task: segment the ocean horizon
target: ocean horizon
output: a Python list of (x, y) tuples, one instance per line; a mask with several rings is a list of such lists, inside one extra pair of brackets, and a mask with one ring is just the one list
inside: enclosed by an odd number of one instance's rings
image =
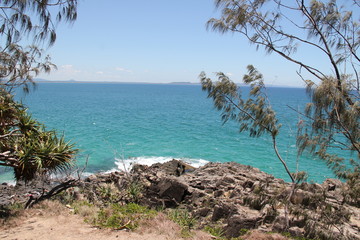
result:
[[(270, 136), (264, 135), (258, 138), (251, 138), (247, 132), (239, 133), (239, 125), (231, 121), (222, 125), (220, 113), (213, 106), (212, 100), (206, 98), (207, 94), (201, 91), (201, 86), (197, 84), (185, 84), (101, 83), (81, 83), (77, 82), (67, 83), (42, 82), (37, 84), (36, 90), (26, 95), (19, 92), (16, 97), (28, 107), (34, 118), (43, 123), (49, 129), (56, 129), (59, 135), (65, 135), (66, 139), (76, 144), (80, 151), (76, 160), (78, 165), (83, 166), (88, 158), (87, 174), (93, 173), (129, 169), (133, 163), (148, 164), (176, 159), (185, 161), (195, 166), (200, 166), (210, 162), (227, 162), (231, 161), (252, 166), (286, 181), (290, 181), (282, 165), (274, 153)], [(309, 175), (309, 181), (320, 182), (335, 176), (324, 162), (309, 155), (297, 156), (296, 141), (297, 124), (300, 116), (288, 106), (301, 111), (308, 100), (304, 88), (268, 87), (267, 92), (271, 103), (282, 125), (278, 139), (279, 150), (289, 166), (291, 171), (307, 171)], [(0, 181), (13, 181), (11, 168), (0, 168)], [(245, 95), (249, 89), (242, 86)]]

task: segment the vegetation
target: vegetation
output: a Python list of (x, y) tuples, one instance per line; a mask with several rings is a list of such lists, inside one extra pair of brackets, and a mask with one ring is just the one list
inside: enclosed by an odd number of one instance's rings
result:
[(143, 206), (134, 203), (130, 203), (125, 205), (113, 204), (106, 208), (100, 209), (96, 214), (96, 215), (91, 218), (86, 218), (86, 221), (96, 226), (109, 228), (114, 229), (124, 229), (124, 228), (132, 230), (136, 229), (141, 221), (146, 219), (150, 219), (156, 216), (156, 211), (148, 209), (147, 207)]
[[(0, 165), (13, 168), (16, 180), (23, 180), (28, 181), (40, 174), (47, 174), (62, 170), (68, 169), (76, 152), (72, 144), (65, 141), (63, 137), (58, 137), (54, 131), (47, 131), (44, 126), (31, 117), (24, 106), (14, 100), (14, 90), (18, 87), (23, 87), (24, 91), (28, 92), (31, 85), (35, 85), (32, 78), (42, 72), (48, 72), (56, 66), (51, 63), (49, 56), (42, 57), (44, 51), (38, 47), (43, 46), (46, 41), (49, 46), (56, 41), (55, 24), (62, 21), (73, 22), (76, 18), (76, 12), (77, 0), (60, 1), (56, 0), (37, 1), (33, 0), (22, 1), (18, 0), (5, 0), (0, 2), (0, 117)], [(52, 9), (58, 6), (57, 13)], [(29, 47), (23, 44), (29, 41)], [(55, 12), (56, 17), (52, 16)]]
[(222, 227), (220, 226), (211, 226), (209, 225), (204, 227), (204, 230), (209, 233), (213, 236), (217, 238), (215, 239), (224, 239), (224, 232)]
[[(338, 177), (359, 183), (360, 169), (360, 87), (359, 69), (360, 59), (357, 51), (360, 44), (360, 23), (355, 13), (360, 7), (358, 1), (319, 1), (315, 0), (309, 1), (298, 0), (292, 1), (270, 0), (217, 0), (216, 4), (222, 13), (219, 19), (210, 19), (207, 26), (222, 33), (231, 32), (239, 33), (258, 49), (263, 48), (267, 54), (276, 54), (299, 66), (298, 75), (304, 80), (311, 101), (300, 114), (299, 128), (297, 141), (298, 153), (301, 154), (306, 150), (324, 160)], [(214, 84), (203, 72), (200, 76), (204, 90), (208, 91), (218, 109), (223, 110), (223, 120), (236, 119), (241, 125), (240, 130), (250, 130), (250, 135), (255, 137), (267, 132), (272, 136), (275, 150), (279, 158), (283, 162), (277, 152), (274, 139), (278, 133), (279, 127), (274, 113), (266, 102), (262, 77), (254, 68), (249, 67), (249, 74), (244, 77), (244, 82), (252, 85), (251, 95), (256, 98), (245, 101), (237, 95), (236, 85), (231, 82), (224, 74), (218, 72), (219, 82)], [(328, 71), (315, 64), (306, 62), (300, 51), (300, 47), (309, 50), (320, 59), (316, 62), (328, 63)], [(340, 150), (344, 154), (339, 155), (339, 151), (333, 150)], [(235, 110), (240, 111), (235, 115)]]
[(191, 214), (188, 210), (184, 209), (170, 209), (170, 210), (168, 213), (169, 218), (176, 223), (181, 227), (181, 233), (182, 237), (191, 237), (191, 231), (195, 226), (197, 222), (196, 220)]
[(56, 24), (62, 21), (72, 22), (76, 20), (77, 14), (77, 0), (66, 0), (62, 1), (54, 0), (5, 0), (0, 2), (0, 37), (1, 41), (0, 46), (0, 52), (1, 56), (0, 61), (0, 86), (10, 92), (16, 87), (21, 86), (27, 91), (33, 83), (33, 77), (43, 71), (48, 72), (55, 66), (50, 61), (50, 56), (41, 57), (44, 51), (40, 48), (45, 42), (50, 46), (54, 44), (56, 40), (56, 35), (55, 28)]
[(23, 180), (27, 181), (33, 179), (37, 174), (52, 173), (59, 170), (64, 170), (71, 166), (71, 163), (76, 152), (72, 144), (65, 142), (64, 137), (57, 137), (54, 131), (46, 131), (43, 125), (32, 118), (21, 104), (15, 102), (12, 95), (7, 92), (3, 89), (0, 89), (0, 127), (0, 165), (14, 168), (15, 178), (18, 180)]
[(292, 182), (296, 182), (286, 163), (281, 156), (277, 147), (277, 137), (281, 125), (279, 124), (274, 111), (271, 107), (263, 90), (265, 87), (262, 76), (252, 65), (248, 65), (248, 70), (249, 74), (244, 76), (244, 83), (250, 84), (251, 88), (248, 99), (244, 100), (236, 84), (229, 79), (224, 73), (217, 73), (218, 81), (214, 83), (209, 79), (203, 71), (200, 75), (202, 89), (208, 92), (208, 97), (213, 99), (216, 108), (222, 112), (222, 119), (224, 123), (231, 119), (239, 122), (240, 126), (240, 132), (245, 131), (249, 131), (251, 137), (259, 137), (266, 133), (271, 135), (275, 153), (283, 165)]

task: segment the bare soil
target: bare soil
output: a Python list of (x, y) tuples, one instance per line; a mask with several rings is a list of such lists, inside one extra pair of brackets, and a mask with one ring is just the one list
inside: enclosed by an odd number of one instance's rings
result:
[[(5, 240), (81, 240), (89, 240), (93, 239), (100, 240), (127, 240), (131, 239), (136, 240), (144, 240), (142, 239), (157, 240), (180, 239), (180, 228), (174, 223), (161, 214), (151, 221), (144, 222), (143, 226), (134, 232), (108, 230), (96, 228), (84, 222), (83, 218), (70, 212), (67, 208), (59, 203), (49, 201), (34, 209), (27, 210), (21, 213), (20, 216), (14, 217), (3, 223), (0, 227), (0, 239)], [(196, 232), (193, 239), (205, 240), (212, 238), (206, 233)]]
[[(1, 223), (0, 228), (0, 239), (5, 240), (94, 240), (145, 240), (175, 240), (182, 239), (180, 227), (175, 223), (169, 220), (164, 214), (160, 214), (154, 219), (144, 222), (140, 228), (133, 232), (128, 232), (123, 230), (119, 231), (97, 228), (85, 223), (82, 217), (74, 214), (67, 208), (63, 205), (55, 201), (46, 201), (33, 209), (23, 211), (15, 217), (12, 217)], [(284, 240), (289, 239), (277, 234), (266, 234), (255, 231), (241, 238), (245, 240), (265, 239), (270, 240)], [(217, 239), (204, 232), (198, 231), (194, 231), (193, 237), (186, 239), (201, 240)]]

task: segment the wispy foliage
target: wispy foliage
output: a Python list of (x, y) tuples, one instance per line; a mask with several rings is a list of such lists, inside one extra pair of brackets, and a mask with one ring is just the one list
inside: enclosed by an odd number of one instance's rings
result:
[(259, 137), (264, 134), (268, 134), (272, 137), (273, 147), (278, 158), (283, 165), (292, 182), (295, 182), (295, 179), (288, 168), (286, 163), (281, 156), (278, 151), (276, 138), (279, 132), (281, 124), (279, 124), (274, 111), (268, 101), (263, 80), (263, 76), (252, 65), (248, 65), (248, 73), (243, 78), (244, 83), (250, 86), (250, 90), (249, 97), (245, 100), (236, 84), (229, 79), (224, 73), (220, 72), (216, 73), (218, 81), (214, 82), (209, 78), (207, 78), (205, 73), (203, 72), (199, 75), (203, 90), (208, 92), (208, 97), (213, 99), (215, 107), (220, 111), (222, 111), (222, 119), (224, 123), (230, 119), (238, 122), (240, 126), (240, 132), (248, 131), (251, 137)]
[(58, 0), (5, 0), (0, 2), (0, 86), (10, 91), (13, 87), (24, 86), (24, 90), (28, 91), (29, 85), (33, 84), (32, 78), (42, 72), (48, 72), (55, 67), (50, 61), (50, 56), (43, 57), (43, 51), (40, 46), (45, 43), (49, 46), (53, 45), (56, 40), (56, 31), (55, 33), (56, 24), (62, 21), (71, 22), (75, 21), (77, 17), (77, 0), (66, 0), (62, 1)]
[[(337, 176), (346, 179), (358, 179), (354, 182), (360, 182), (360, 154), (359, 150), (360, 132), (359, 120), (360, 110), (360, 81), (359, 74), (360, 58), (358, 51), (360, 44), (360, 27), (359, 16), (360, 6), (358, 1), (349, 1), (331, 0), (325, 1), (313, 0), (309, 1), (299, 0), (290, 1), (280, 0), (215, 0), (216, 5), (221, 11), (221, 17), (208, 20), (207, 27), (222, 33), (233, 32), (241, 34), (259, 49), (263, 48), (266, 53), (278, 55), (299, 66), (298, 75), (304, 80), (312, 101), (306, 107), (304, 113), (300, 113), (303, 118), (299, 123), (299, 127), (297, 143), (300, 155), (306, 150), (324, 160), (334, 171)], [(323, 63), (327, 63), (328, 68), (322, 69), (314, 63), (307, 62), (302, 55), (301, 48), (313, 53)], [(306, 71), (312, 79), (307, 80), (303, 77), (302, 70)], [(334, 154), (334, 150), (341, 150), (342, 154)]]
[(224, 33), (229, 32), (236, 32), (242, 34), (248, 39), (250, 43), (255, 45), (257, 49), (263, 48), (268, 53), (275, 53), (296, 64), (302, 69), (304, 69), (317, 79), (321, 80), (329, 75), (318, 68), (302, 60), (301, 54), (296, 54), (300, 47), (306, 47), (318, 56), (327, 61), (337, 80), (341, 81), (342, 74), (351, 74), (354, 86), (359, 92), (359, 83), (358, 68), (360, 59), (357, 53), (359, 47), (360, 31), (359, 21), (356, 17), (360, 9), (355, 0), (353, 4), (346, 1), (329, 0), (328, 2), (315, 0), (309, 1), (297, 0), (293, 1), (275, 0), (216, 0), (216, 6), (221, 9), (222, 13), (220, 18), (214, 18), (209, 20), (207, 24), (208, 28)]
[[(343, 85), (339, 90), (337, 80), (331, 77), (329, 77), (321, 82), (318, 86), (309, 85), (308, 90), (313, 102), (307, 104), (304, 115), (304, 120), (299, 125), (297, 144), (299, 148), (299, 154), (303, 153), (304, 150), (308, 150), (315, 155), (325, 160), (328, 165), (335, 173), (339, 178), (349, 179), (355, 177), (360, 178), (360, 104), (356, 99), (353, 104), (349, 104), (344, 95), (349, 96), (352, 100), (353, 91), (346, 81), (342, 82)], [(348, 154), (337, 154), (340, 152), (348, 152)]]

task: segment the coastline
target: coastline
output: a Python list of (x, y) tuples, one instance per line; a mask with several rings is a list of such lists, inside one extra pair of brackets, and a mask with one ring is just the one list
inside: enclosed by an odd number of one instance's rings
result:
[[(194, 168), (179, 161), (173, 160), (169, 162), (149, 166), (135, 165), (130, 173), (120, 172), (92, 175), (83, 180), (69, 192), (72, 199), (90, 199), (91, 204), (101, 206), (110, 198), (121, 196), (118, 201), (125, 203), (135, 202), (153, 209), (160, 207), (166, 209), (178, 208), (185, 209), (198, 220), (197, 228), (203, 228), (208, 225), (222, 228), (226, 237), (239, 237), (240, 229), (258, 230), (264, 232), (282, 232), (285, 228), (284, 210), (287, 205), (290, 228), (286, 230), (293, 236), (302, 236), (325, 239), (324, 236), (342, 239), (345, 233), (355, 239), (360, 238), (360, 212), (355, 202), (349, 201), (343, 193), (347, 188), (346, 184), (334, 179), (329, 179), (321, 184), (302, 183), (297, 185), (294, 194), (290, 197), (289, 202), (285, 201), (289, 195), (292, 188), (291, 184), (285, 182), (250, 166), (243, 165), (236, 163), (210, 163), (198, 168)], [(139, 184), (142, 190), (134, 195), (128, 195), (129, 188), (134, 183)], [(338, 219), (330, 224), (325, 216), (330, 207)], [(101, 196), (104, 188), (113, 189), (107, 199)], [(27, 194), (39, 193), (46, 184), (42, 183), (43, 185), (27, 192)], [(11, 187), (1, 184), (2, 189)], [(19, 185), (19, 189), (25, 190), (23, 185)], [(23, 201), (27, 200), (26, 196)]]

